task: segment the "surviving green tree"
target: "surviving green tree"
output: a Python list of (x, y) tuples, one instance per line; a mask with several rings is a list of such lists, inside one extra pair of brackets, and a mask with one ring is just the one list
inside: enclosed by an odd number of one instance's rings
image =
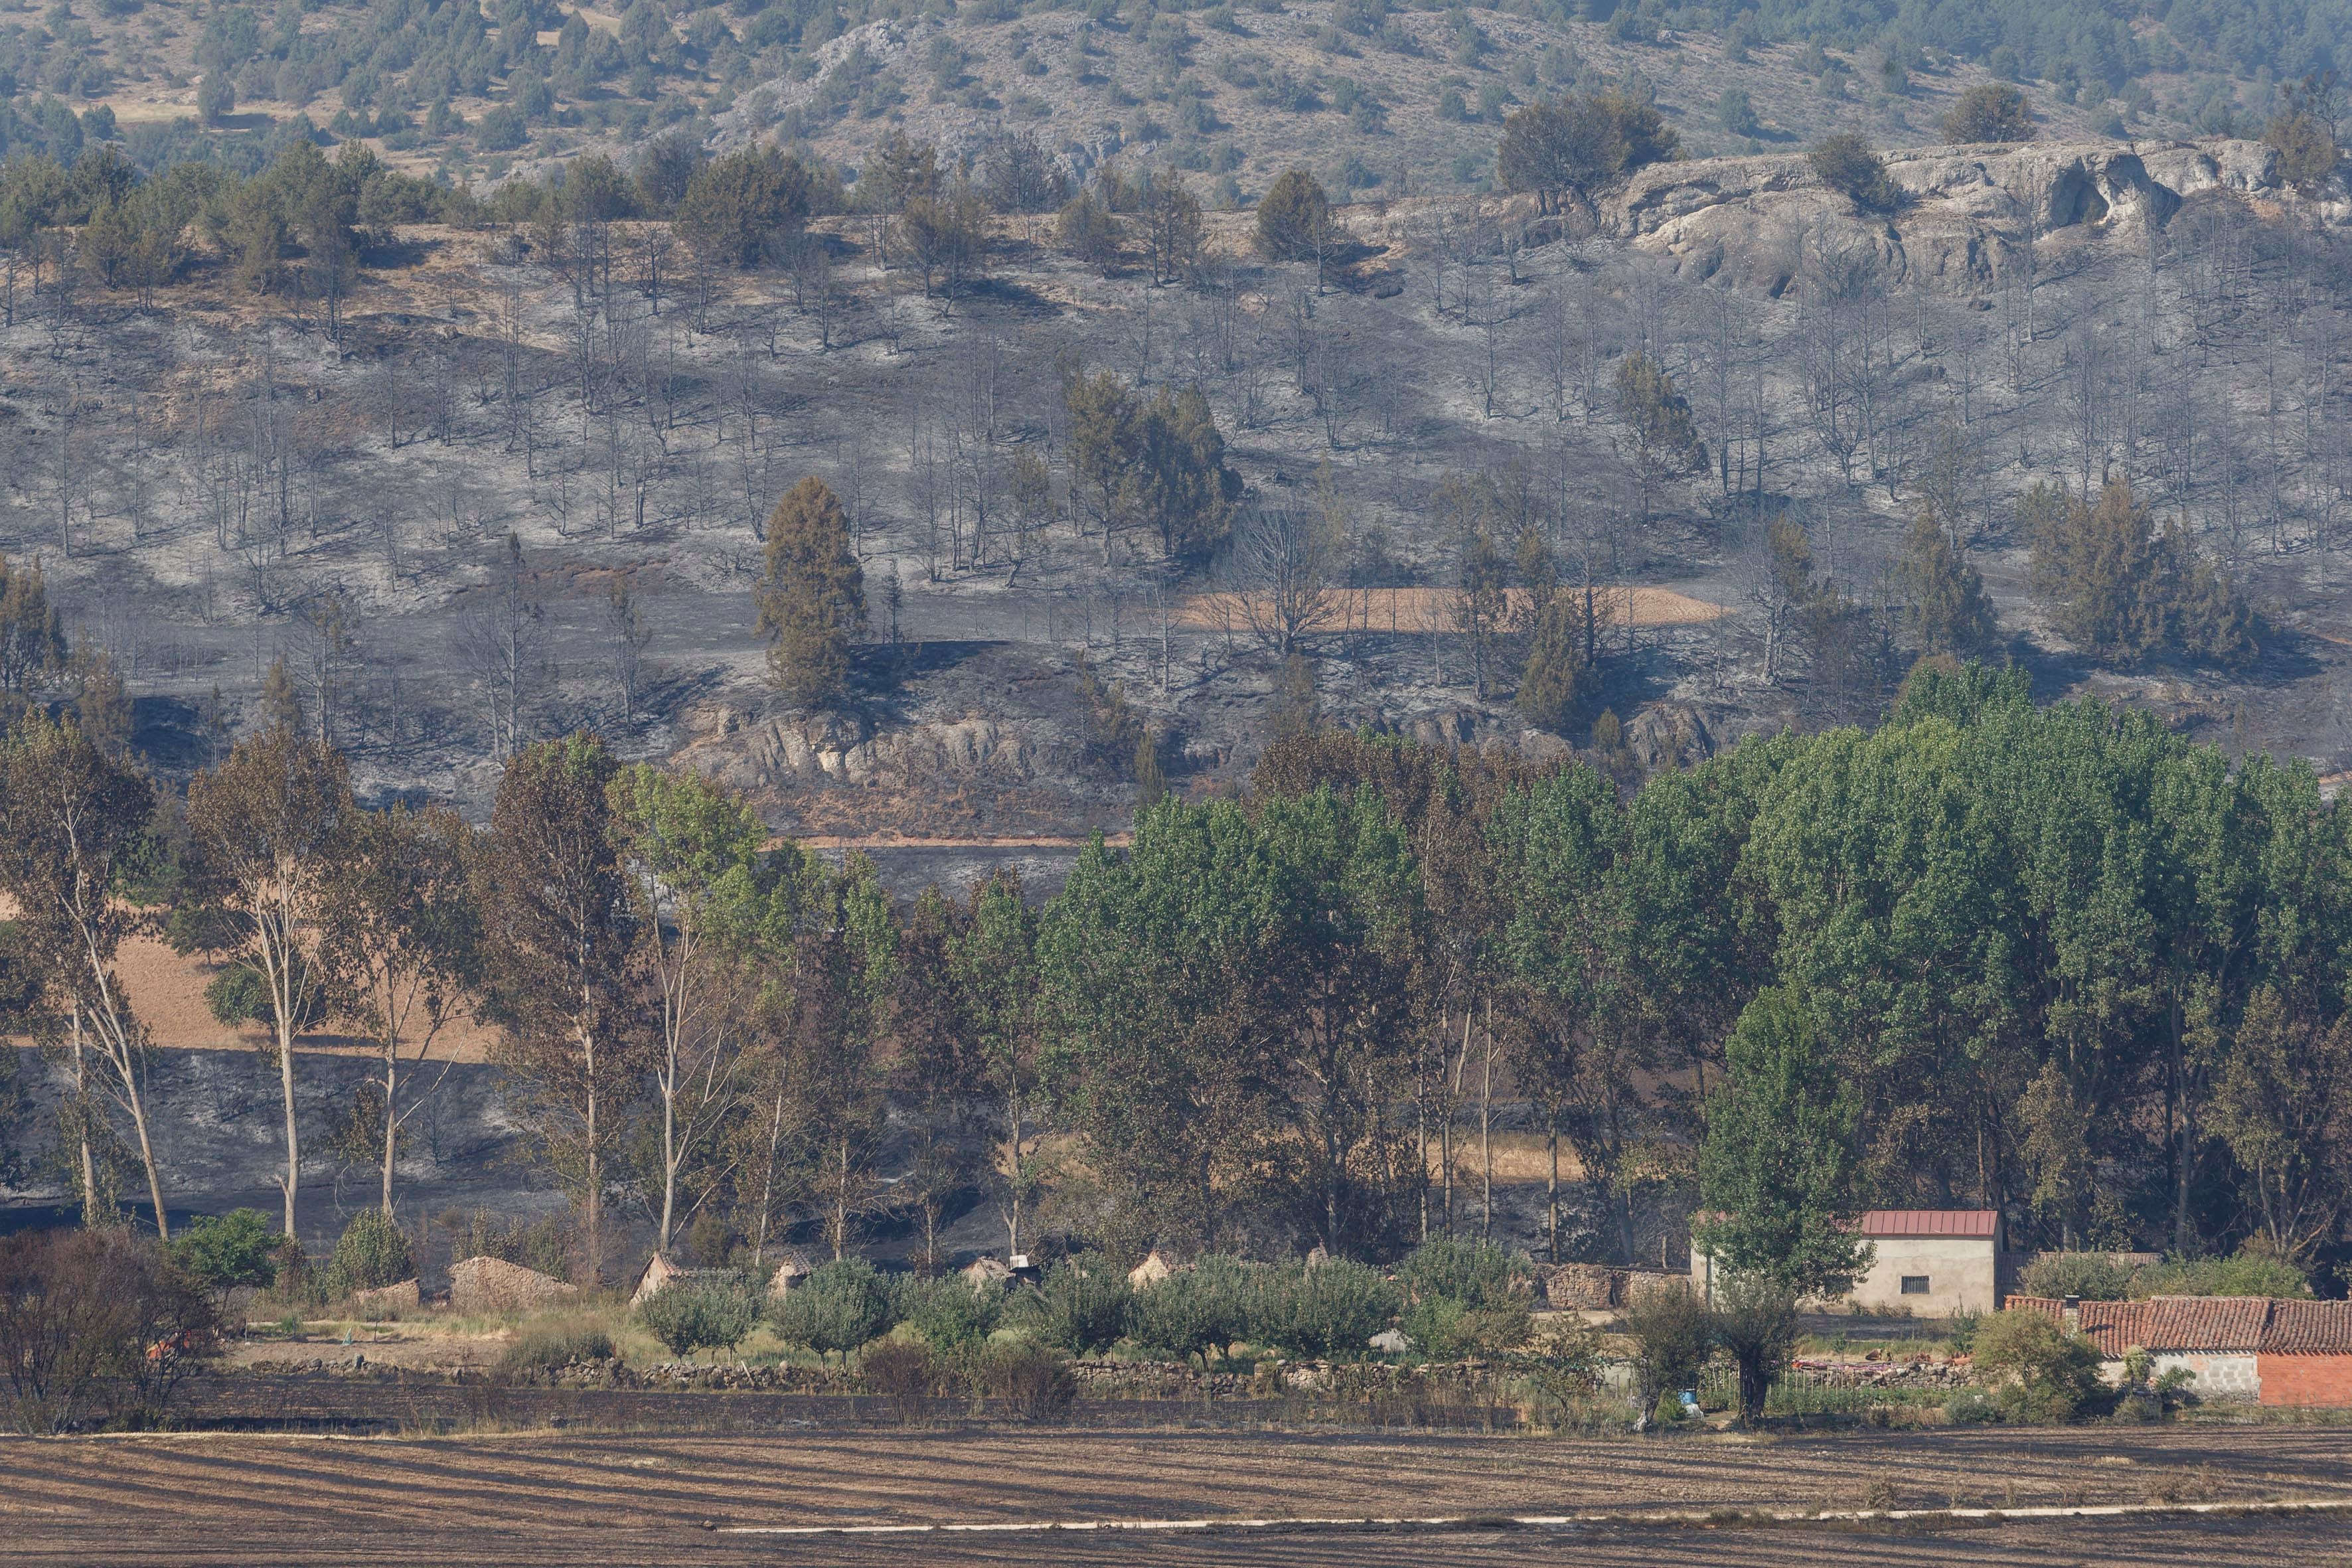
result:
[(1909, 628), (1922, 653), (1966, 658), (1981, 652), (1992, 643), (1996, 630), (1993, 613), (1979, 574), (1931, 511), (1922, 510), (1908, 531), (1897, 569), (1905, 596)]
[(2039, 485), (2020, 500), (2019, 519), (2032, 545), (2032, 591), (2048, 605), (2058, 630), (2102, 663), (2125, 668), (2167, 654), (2232, 668), (2244, 666), (2258, 653), (2256, 618), (2228, 574), (2201, 558), (2177, 525), (2158, 529), (2148, 506), (2120, 478), (2106, 484), (2094, 505)]
[(1306, 170), (1293, 168), (1281, 174), (1260, 201), (1255, 216), (1255, 243), (1261, 254), (1274, 260), (1324, 262), (1333, 236), (1328, 197), (1321, 184)]
[(767, 523), (765, 571), (758, 591), (759, 631), (770, 640), (770, 681), (793, 700), (814, 709), (839, 701), (847, 689), (855, 647), (866, 630), (866, 617), (862, 571), (854, 552), (847, 517), (837, 496), (821, 479), (805, 477), (778, 503)]
[(1693, 1227), (1698, 1244), (1733, 1274), (1766, 1278), (1803, 1295), (1837, 1295), (1848, 1289), (1868, 1262), (1864, 1247), (1846, 1227), (1855, 1209), (1858, 1103), (1819, 1044), (1813, 1021), (1798, 995), (1784, 987), (1767, 987), (1749, 1003), (1727, 1045), (1726, 1079), (1706, 1102), (1706, 1131), (1697, 1156), (1703, 1217)]
[(1496, 183), (1507, 192), (1537, 194), (1542, 210), (1551, 211), (1565, 194), (1588, 195), (1594, 187), (1639, 167), (1676, 155), (1678, 134), (1666, 125), (1656, 106), (1620, 89), (1532, 103), (1506, 118), (1496, 160)]

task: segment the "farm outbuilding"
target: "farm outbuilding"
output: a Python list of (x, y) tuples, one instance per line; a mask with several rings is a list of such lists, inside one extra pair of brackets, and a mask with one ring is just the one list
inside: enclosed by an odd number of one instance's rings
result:
[[(1834, 1304), (1873, 1312), (1896, 1312), (1938, 1319), (1964, 1312), (1991, 1312), (1999, 1307), (2002, 1235), (2001, 1215), (1994, 1210), (1874, 1210), (1862, 1215), (1853, 1227), (1872, 1248), (1872, 1262), (1853, 1289)], [(1692, 1256), (1692, 1278), (1712, 1295), (1716, 1270), (1713, 1257), (1695, 1246)]]
[(2099, 1348), (2108, 1377), (2121, 1377), (2126, 1353), (2135, 1348), (2147, 1352), (2158, 1374), (2179, 1367), (2196, 1374), (2192, 1391), (2206, 1400), (2234, 1400), (2276, 1406), (2352, 1408), (2352, 1301), (2273, 1300), (2266, 1298), (2159, 1296), (2138, 1300), (2074, 1302), (2045, 1298), (2011, 1297), (2011, 1309), (2043, 1312), (2083, 1334)]

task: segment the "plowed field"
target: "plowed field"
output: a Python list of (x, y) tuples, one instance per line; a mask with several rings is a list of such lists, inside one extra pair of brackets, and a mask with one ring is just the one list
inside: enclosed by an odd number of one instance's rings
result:
[[(2341, 1428), (2206, 1428), (1870, 1434), (1754, 1442), (1712, 1436), (1651, 1442), (1167, 1432), (782, 1432), (756, 1436), (670, 1437), (541, 1434), (415, 1441), (211, 1435), (0, 1443), (0, 1563), (495, 1564), (1011, 1563), (1326, 1563), (1359, 1568), (1438, 1563), (2352, 1563), (2352, 1515), (2136, 1513), (2105, 1519), (1782, 1525), (1685, 1511), (1964, 1505), (2147, 1505), (2352, 1497), (2352, 1448)], [(1192, 1533), (786, 1535), (745, 1532), (783, 1527), (1467, 1515), (1450, 1528), (1216, 1530)], [(1475, 1522), (1507, 1514), (1599, 1512), (1613, 1517), (1542, 1529)]]

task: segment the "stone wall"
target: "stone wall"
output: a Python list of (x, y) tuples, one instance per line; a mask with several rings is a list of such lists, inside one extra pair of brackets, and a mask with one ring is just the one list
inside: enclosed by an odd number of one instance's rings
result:
[(1664, 1289), (1688, 1289), (1691, 1276), (1667, 1271), (1573, 1263), (1538, 1267), (1549, 1305), (1559, 1310), (1612, 1310), (1636, 1305)]

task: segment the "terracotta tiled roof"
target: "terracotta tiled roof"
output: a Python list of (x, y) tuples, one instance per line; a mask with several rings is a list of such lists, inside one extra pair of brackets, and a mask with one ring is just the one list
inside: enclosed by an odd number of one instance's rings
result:
[(1999, 1235), (2000, 1213), (1993, 1210), (1879, 1210), (1864, 1213), (1853, 1228), (1864, 1237), (1945, 1237), (1994, 1238)]
[[(2352, 1301), (2273, 1300), (2260, 1297), (2210, 1298), (2168, 1296), (2131, 1301), (2082, 1301), (2075, 1326), (2111, 1360), (2136, 1347), (2162, 1353), (2352, 1354)], [(2009, 1310), (2034, 1311), (2056, 1320), (2063, 1317), (2063, 1302), (2053, 1299), (2010, 1296), (2005, 1304)]]
[(2147, 1320), (2138, 1342), (2150, 1351), (2217, 1352), (2253, 1352), (2259, 1347), (2272, 1303), (2265, 1298), (2243, 1297), (2212, 1298), (2159, 1296), (2147, 1299)]
[(2261, 1338), (2259, 1349), (2264, 1354), (2352, 1354), (2352, 1300), (2280, 1300), (2272, 1303), (2269, 1321)]
[(2077, 1325), (2078, 1331), (2091, 1340), (2108, 1360), (2119, 1359), (2133, 1346), (2154, 1349), (2147, 1342), (2150, 1302), (2144, 1300), (2131, 1301), (2081, 1301)]

